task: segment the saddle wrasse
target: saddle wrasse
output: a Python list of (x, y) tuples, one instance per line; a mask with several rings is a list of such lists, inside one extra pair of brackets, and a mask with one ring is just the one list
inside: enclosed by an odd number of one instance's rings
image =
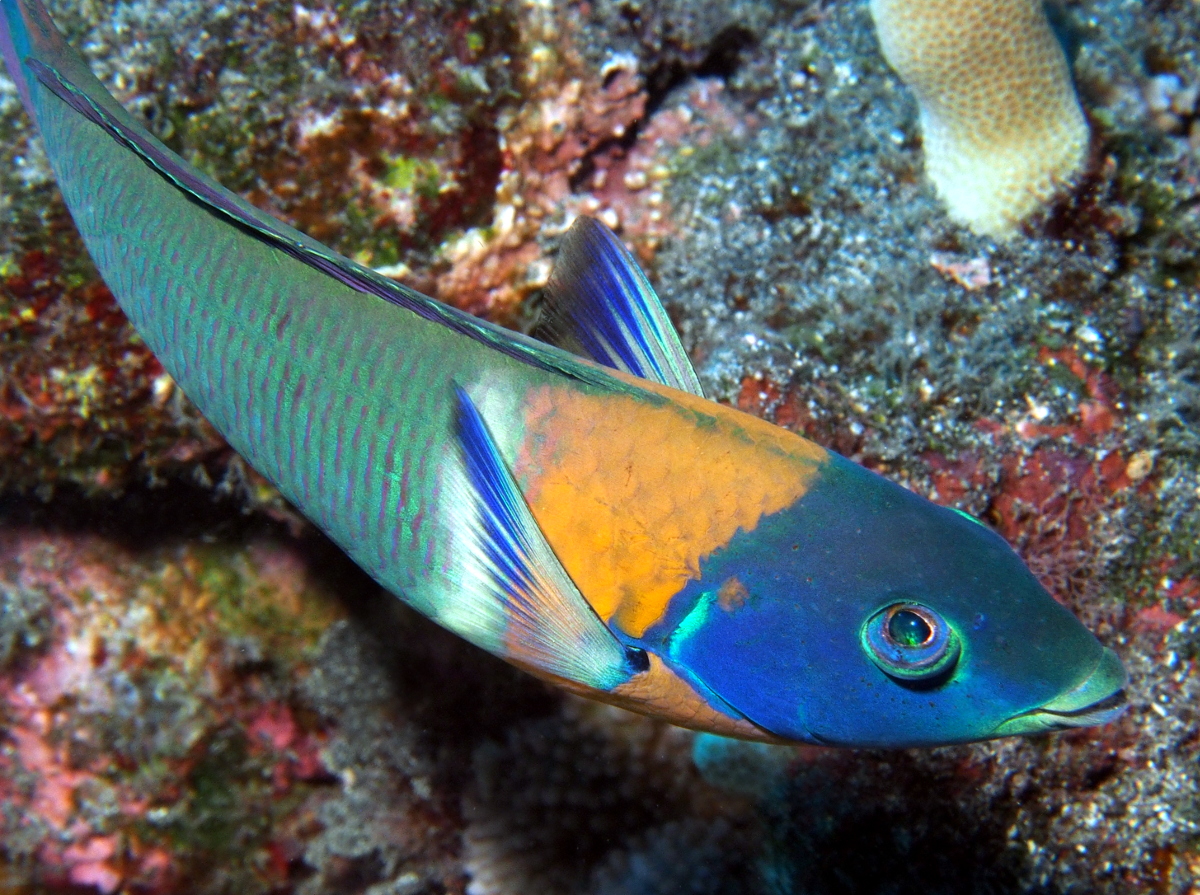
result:
[(567, 689), (701, 730), (749, 739), (862, 746), (932, 745), (1100, 723), (1120, 712), (1126, 675), (1118, 659), (1045, 591), (1004, 541), (976, 519), (933, 504), (789, 431), (705, 399), (677, 337), (646, 279), (617, 239), (597, 222), (581, 219), (565, 237), (548, 292), (567, 351), (474, 319), (364, 268), (243, 202), (165, 148), (119, 106), (64, 41), (37, 0), (0, 0), (0, 52), (40, 133), (69, 209), (98, 268), (130, 319), (168, 371), (235, 449), (380, 583), (414, 608), (478, 646)]

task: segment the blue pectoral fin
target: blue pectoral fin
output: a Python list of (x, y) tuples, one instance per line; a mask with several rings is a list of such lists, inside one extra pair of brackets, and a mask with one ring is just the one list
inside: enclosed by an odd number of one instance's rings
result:
[(594, 219), (579, 217), (563, 239), (556, 265), (545, 291), (551, 318), (548, 327), (553, 342), (613, 368), (703, 397), (701, 385), (672, 324), (648, 280), (627, 250), (609, 229)]
[(576, 681), (598, 690), (609, 691), (641, 670), (636, 652), (627, 651), (591, 608), (553, 552), (495, 444), (483, 418), (468, 395), (461, 388), (457, 390), (458, 435), (465, 457), (472, 500), (477, 514), (473, 579), (487, 592), (480, 596), (501, 604), (505, 627), (504, 645), (509, 656), (561, 678)]

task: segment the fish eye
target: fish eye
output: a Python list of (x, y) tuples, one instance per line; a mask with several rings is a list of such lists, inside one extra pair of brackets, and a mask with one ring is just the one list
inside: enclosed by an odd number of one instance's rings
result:
[(864, 649), (875, 664), (888, 675), (903, 681), (926, 681), (944, 674), (953, 668), (959, 657), (960, 649), (958, 636), (947, 622), (936, 612), (917, 603), (899, 602), (884, 608), (869, 618), (863, 628), (861, 637)]

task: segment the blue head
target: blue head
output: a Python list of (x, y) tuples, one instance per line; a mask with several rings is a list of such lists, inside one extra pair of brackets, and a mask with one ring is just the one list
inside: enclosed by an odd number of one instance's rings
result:
[(664, 623), (650, 633), (658, 649), (683, 674), (770, 733), (786, 739), (851, 746), (902, 747), (960, 742), (1100, 723), (1120, 712), (1126, 675), (1118, 659), (1046, 592), (1003, 539), (973, 518), (933, 504), (833, 454), (811, 489), (791, 507), (763, 519), (753, 531), (740, 533), (703, 563), (700, 577), (677, 596)]

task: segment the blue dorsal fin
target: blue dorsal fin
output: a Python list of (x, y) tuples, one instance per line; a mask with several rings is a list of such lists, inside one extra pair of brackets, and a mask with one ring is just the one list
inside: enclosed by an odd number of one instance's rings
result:
[(551, 341), (607, 366), (703, 397), (702, 388), (676, 332), (658, 298), (636, 261), (608, 228), (592, 218), (578, 217), (562, 241), (557, 262), (544, 292), (551, 316), (548, 325)]
[(468, 577), (484, 592), (473, 597), (501, 605), (504, 627), (501, 651), (508, 657), (563, 678), (607, 692), (645, 669), (645, 653), (626, 648), (599, 618), (568, 575), (541, 531), (477, 408), (464, 390), (457, 388), (458, 437), (465, 456), (471, 500), (475, 506), (474, 568)]

